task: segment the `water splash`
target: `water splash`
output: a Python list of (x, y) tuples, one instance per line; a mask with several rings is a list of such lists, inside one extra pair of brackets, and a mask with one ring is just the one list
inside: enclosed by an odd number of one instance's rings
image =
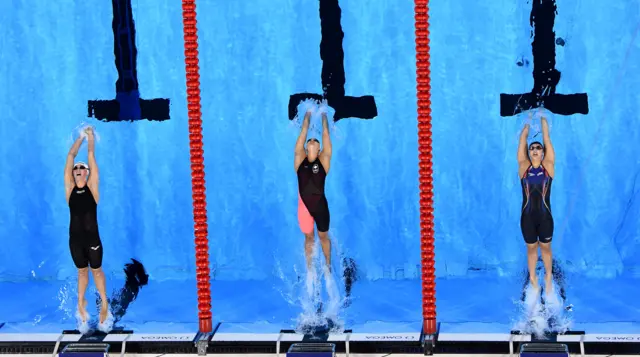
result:
[(114, 318), (110, 310), (107, 313), (107, 318), (103, 321), (105, 322), (99, 322), (98, 325), (98, 330), (99, 330), (105, 333), (109, 333), (112, 329), (114, 324)]
[(77, 320), (76, 329), (83, 335), (89, 333), (91, 329), (89, 323), (90, 319), (90, 315), (91, 314), (87, 313), (86, 319), (81, 316), (78, 310), (75, 315)]
[(333, 275), (329, 268), (325, 266), (323, 270), (324, 279), (329, 301), (323, 317), (326, 321), (327, 325), (333, 325), (330, 330), (337, 330), (341, 329), (342, 323), (340, 316), (341, 308), (343, 306), (343, 302), (340, 296), (340, 293)]
[(526, 125), (529, 125), (529, 134), (527, 138), (527, 142), (530, 143), (534, 141), (538, 141), (542, 142), (542, 133), (541, 118), (544, 117), (547, 121), (549, 127), (549, 131), (551, 134), (553, 126), (552, 123), (553, 120), (552, 113), (547, 110), (543, 108), (538, 108), (527, 111), (524, 111), (519, 114), (518, 117), (520, 123), (518, 131), (516, 135), (516, 141), (519, 140), (520, 134)]
[(559, 289), (555, 282), (553, 284), (553, 291), (549, 294), (544, 294), (545, 310), (545, 316), (548, 322), (549, 322), (548, 331), (561, 334), (567, 332), (572, 327), (572, 318), (565, 312), (571, 309), (570, 307), (564, 307), (562, 298), (558, 293)]
[(317, 111), (318, 106), (316, 101), (312, 99), (307, 99), (300, 102), (297, 107), (297, 112), (295, 117), (291, 120), (290, 125), (293, 128), (298, 130), (295, 131), (299, 132), (299, 130), (302, 126), (303, 120), (306, 113), (309, 112), (311, 113), (312, 117)]
[(57, 310), (62, 312), (64, 316), (63, 320), (68, 320), (73, 318), (74, 314), (75, 306), (75, 298), (77, 295), (77, 288), (76, 279), (70, 278), (65, 281), (65, 282), (60, 288), (57, 293), (56, 297), (58, 301), (58, 305)]
[[(96, 128), (88, 123), (83, 121), (73, 129), (69, 136), (68, 143), (70, 145), (74, 143), (78, 138), (86, 138), (87, 135), (85, 131), (87, 128), (91, 127), (93, 130), (96, 143), (100, 142), (101, 138), (99, 133)], [(82, 145), (85, 145), (84, 141)]]
[(318, 271), (319, 259), (320, 254), (316, 254), (318, 250), (317, 247), (314, 247), (311, 266), (304, 275), (305, 282), (300, 292), (298, 301), (302, 307), (302, 311), (298, 317), (296, 323), (298, 331), (304, 333), (310, 333), (317, 326), (322, 324), (321, 312), (322, 308), (321, 287)]
[(326, 114), (327, 116), (329, 127), (329, 131), (334, 138), (339, 140), (343, 136), (333, 120), (335, 110), (329, 106), (326, 100), (318, 101), (311, 99), (307, 99), (302, 101), (301, 101), (297, 108), (297, 113), (293, 120), (291, 121), (290, 126), (295, 133), (299, 134), (305, 114), (309, 111), (311, 114), (308, 132), (308, 138), (315, 138), (319, 140), (321, 139), (323, 130), (322, 121), (322, 114)]
[(531, 334), (539, 338), (543, 337), (548, 326), (540, 296), (541, 291), (540, 287), (534, 287), (529, 283), (525, 289), (523, 302), (522, 300), (519, 307), (521, 312), (520, 316), (520, 320), (516, 322), (514, 329), (527, 334)]

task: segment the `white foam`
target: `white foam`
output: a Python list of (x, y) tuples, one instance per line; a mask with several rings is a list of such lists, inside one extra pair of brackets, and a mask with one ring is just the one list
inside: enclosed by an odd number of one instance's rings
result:
[(525, 291), (524, 301), (520, 303), (521, 315), (520, 319), (515, 324), (514, 329), (518, 330), (522, 332), (534, 335), (538, 337), (542, 337), (547, 329), (548, 325), (540, 299), (540, 287), (534, 287), (528, 284)]
[(108, 310), (107, 317), (104, 322), (100, 323), (99, 321), (98, 325), (98, 329), (104, 333), (108, 333), (112, 330), (114, 322), (114, 318), (110, 310), (109, 312)]
[(332, 273), (326, 265), (324, 268), (324, 274), (325, 286), (329, 299), (329, 303), (325, 312), (325, 316), (333, 320), (337, 320), (341, 303), (340, 294), (333, 276)]
[(91, 127), (93, 130), (94, 136), (96, 143), (100, 141), (100, 135), (94, 126), (91, 125), (85, 122), (81, 122), (80, 124), (75, 127), (70, 135), (71, 143), (75, 142), (78, 138), (83, 138), (83, 139), (87, 137), (86, 130), (86, 129)]
[(297, 128), (301, 128), (304, 117), (307, 112), (311, 112), (312, 117), (317, 110), (317, 102), (312, 99), (307, 99), (300, 102), (297, 107), (297, 111), (296, 115), (292, 121), (291, 119), (291, 125)]
[(323, 131), (322, 120), (322, 114), (326, 114), (329, 126), (329, 132), (337, 138), (341, 137), (340, 132), (335, 124), (333, 117), (335, 113), (335, 110), (329, 106), (327, 100), (322, 100), (321, 102), (311, 99), (307, 99), (302, 101), (301, 101), (297, 108), (297, 113), (290, 125), (298, 132), (302, 125), (305, 113), (306, 114), (309, 110), (311, 114), (310, 120), (308, 138), (315, 138), (320, 140)]
[(553, 291), (549, 294), (545, 294), (545, 316), (547, 320), (552, 319), (553, 325), (549, 327), (549, 331), (560, 333), (563, 333), (569, 330), (572, 325), (572, 321), (566, 313), (561, 298), (557, 292), (558, 288), (554, 282)]
[(77, 322), (76, 327), (79, 332), (84, 335), (88, 333), (90, 331), (90, 327), (89, 323), (90, 319), (90, 315), (87, 311), (86, 316), (82, 316), (79, 311), (76, 311), (76, 318)]

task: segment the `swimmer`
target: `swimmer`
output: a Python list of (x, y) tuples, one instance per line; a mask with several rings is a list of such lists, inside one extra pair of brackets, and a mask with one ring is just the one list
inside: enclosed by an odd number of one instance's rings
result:
[(323, 147), (321, 151), (319, 140), (312, 138), (306, 141), (311, 113), (307, 111), (304, 118), (300, 135), (297, 140), (295, 147), (294, 160), (294, 168), (297, 173), (299, 193), (298, 208), (298, 219), (301, 230), (305, 237), (305, 256), (308, 269), (311, 267), (313, 251), (315, 241), (314, 232), (314, 222), (318, 233), (327, 267), (331, 271), (331, 242), (328, 234), (330, 222), (330, 215), (327, 200), (325, 194), (325, 180), (329, 171), (332, 152), (328, 121), (326, 113), (322, 113), (322, 124), (323, 128), (322, 139)]
[(89, 280), (88, 271), (90, 266), (96, 287), (101, 298), (100, 323), (102, 323), (107, 319), (108, 311), (105, 276), (102, 268), (103, 248), (98, 229), (97, 214), (97, 206), (99, 199), (99, 177), (98, 168), (95, 157), (95, 139), (93, 131), (90, 127), (85, 130), (88, 146), (88, 165), (82, 162), (73, 163), (85, 136), (80, 136), (71, 147), (66, 160), (64, 173), (66, 198), (70, 209), (69, 243), (71, 256), (78, 271), (78, 310), (85, 323), (88, 317), (86, 306), (85, 294)]
[(551, 244), (554, 228), (554, 222), (550, 205), (551, 186), (555, 171), (555, 155), (549, 133), (549, 128), (546, 118), (542, 117), (541, 121), (543, 144), (537, 141), (533, 142), (527, 147), (527, 138), (530, 126), (526, 124), (520, 136), (517, 157), (523, 195), (523, 200), (520, 226), (527, 248), (529, 279), (532, 287), (539, 292), (539, 287), (536, 272), (536, 266), (538, 259), (538, 246), (540, 250), (545, 270), (545, 294), (552, 294), (552, 255)]

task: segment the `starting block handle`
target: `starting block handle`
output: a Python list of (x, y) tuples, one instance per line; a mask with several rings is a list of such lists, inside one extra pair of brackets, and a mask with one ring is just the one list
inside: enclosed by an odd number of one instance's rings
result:
[(345, 347), (346, 357), (349, 357), (350, 355), (350, 337), (352, 333), (352, 330), (346, 330), (345, 333), (346, 334), (345, 339)]
[(63, 349), (62, 353), (71, 352), (96, 352), (107, 353), (111, 345), (104, 343), (73, 343), (68, 345)]
[(126, 346), (127, 341), (131, 336), (131, 334), (128, 334), (122, 342), (120, 357), (124, 357), (125, 356)]
[(58, 353), (58, 351), (60, 344), (61, 340), (64, 338), (64, 334), (60, 334), (57, 340), (56, 341), (53, 352), (51, 357), (56, 357)]

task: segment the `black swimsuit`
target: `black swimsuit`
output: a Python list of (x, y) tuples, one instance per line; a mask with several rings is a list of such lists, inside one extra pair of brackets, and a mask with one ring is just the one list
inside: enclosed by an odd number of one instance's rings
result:
[(318, 232), (328, 232), (330, 223), (330, 215), (327, 200), (324, 191), (326, 178), (327, 174), (318, 157), (314, 162), (310, 163), (306, 157), (298, 168), (297, 173), (300, 197), (309, 212), (314, 219)]
[(554, 228), (554, 221), (552, 216), (550, 199), (552, 179), (542, 165), (537, 168), (529, 167), (523, 176), (521, 180), (523, 199), (521, 219), (521, 229), (525, 242), (529, 244), (534, 244), (538, 242), (549, 243), (552, 239)]
[(103, 249), (98, 229), (97, 214), (97, 204), (88, 186), (80, 188), (75, 186), (72, 191), (69, 198), (70, 217), (69, 236), (69, 244), (72, 258), (76, 267), (80, 269), (86, 268), (90, 265), (92, 269), (100, 268), (102, 264), (103, 253)]

